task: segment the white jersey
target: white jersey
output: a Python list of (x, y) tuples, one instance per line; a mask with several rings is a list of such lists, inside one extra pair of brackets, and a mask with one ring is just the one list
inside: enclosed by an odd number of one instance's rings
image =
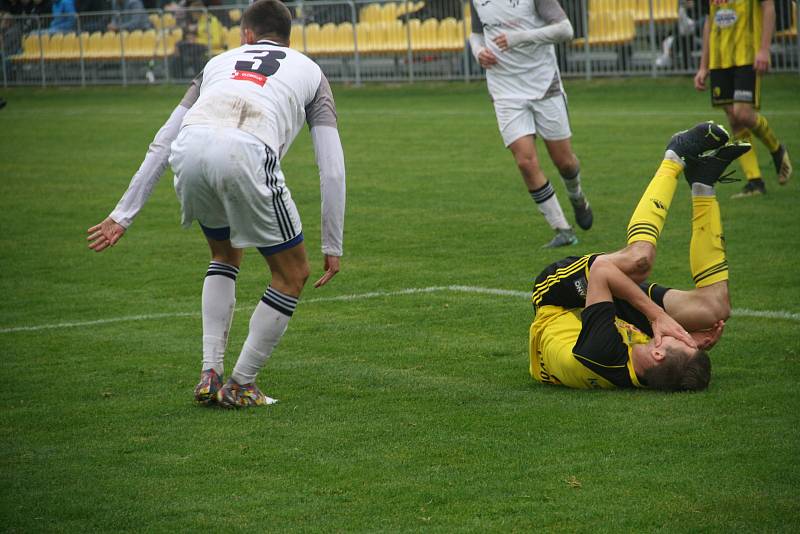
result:
[[(323, 93), (330, 95), (330, 89), (318, 65), (298, 51), (266, 40), (250, 45), (245, 45), (223, 53), (209, 60), (203, 71), (198, 98), (184, 117), (182, 126), (199, 125), (236, 128), (256, 137), (282, 158), (306, 121), (307, 108)], [(335, 111), (333, 113), (330, 125), (335, 126)]]
[(561, 86), (554, 45), (542, 43), (525, 43), (503, 51), (494, 43), (493, 39), (503, 33), (538, 29), (553, 23), (536, 10), (536, 0), (472, 0), (472, 32), (484, 35), (485, 45), (497, 58), (497, 64), (486, 70), (487, 86), (493, 99), (528, 99), (537, 100), (557, 94), (563, 90)]

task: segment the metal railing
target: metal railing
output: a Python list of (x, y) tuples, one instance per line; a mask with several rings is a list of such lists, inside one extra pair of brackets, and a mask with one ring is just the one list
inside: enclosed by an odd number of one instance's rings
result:
[[(190, 80), (214, 54), (239, 46), (239, 20), (246, 4), (202, 9), (151, 10), (134, 12), (105, 11), (64, 16), (4, 16), (0, 21), (0, 53), (3, 85), (74, 85), (167, 83)], [(358, 84), (371, 81), (470, 80), (484, 76), (471, 54), (467, 40), (471, 31), (470, 3), (459, 0), (398, 1), (348, 0), (317, 0), (310, 2), (287, 3), (294, 16), (291, 46), (315, 59), (330, 80)], [(693, 74), (699, 63), (703, 21), (696, 0), (564, 0), (562, 4), (575, 29), (575, 40), (555, 47), (563, 76), (570, 77)], [(777, 0), (778, 24), (772, 50), (772, 70), (780, 72), (800, 72), (800, 42), (797, 31), (797, 2)]]

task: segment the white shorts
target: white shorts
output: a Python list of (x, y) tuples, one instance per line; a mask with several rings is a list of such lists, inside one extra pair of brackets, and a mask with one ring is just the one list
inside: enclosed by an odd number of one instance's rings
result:
[(540, 100), (504, 99), (493, 101), (499, 128), (504, 143), (506, 147), (515, 141), (527, 135), (539, 135), (542, 139), (555, 141), (571, 138), (571, 133), (565, 95), (561, 94)]
[(302, 231), (300, 218), (284, 179), (277, 156), (256, 137), (235, 128), (215, 128), (204, 126), (187, 126), (182, 129), (171, 147), (170, 163), (175, 174), (174, 185), (182, 210), (182, 223), (187, 229), (195, 219), (206, 229), (229, 229), (230, 241), (235, 248), (258, 247), (272, 247), (286, 243), (298, 237)]

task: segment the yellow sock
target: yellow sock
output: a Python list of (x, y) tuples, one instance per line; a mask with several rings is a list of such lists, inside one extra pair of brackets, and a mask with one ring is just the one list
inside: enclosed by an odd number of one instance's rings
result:
[(766, 146), (770, 153), (773, 153), (777, 151), (780, 145), (779, 141), (763, 115), (759, 114), (758, 113), (756, 125), (751, 130), (754, 135)]
[(664, 225), (669, 208), (677, 186), (677, 179), (683, 169), (682, 165), (674, 161), (665, 159), (662, 162), (640, 200), (628, 224), (627, 237), (628, 244), (638, 241), (646, 241), (655, 245)]
[[(754, 145), (750, 150), (741, 156), (739, 160), (742, 170), (748, 180), (752, 180), (761, 179), (761, 174)], [(734, 134), (734, 139), (752, 144), (752, 135), (749, 129), (744, 129)]]
[(696, 287), (705, 287), (728, 279), (728, 266), (725, 253), (725, 247), (720, 214), (719, 204), (714, 196), (692, 196), (693, 211), (692, 228), (692, 236), (690, 246), (690, 265), (692, 274)]

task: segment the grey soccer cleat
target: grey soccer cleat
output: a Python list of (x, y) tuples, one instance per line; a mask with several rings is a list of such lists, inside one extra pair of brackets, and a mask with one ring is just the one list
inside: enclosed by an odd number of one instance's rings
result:
[(551, 241), (541, 247), (543, 248), (556, 248), (566, 246), (574, 245), (578, 243), (578, 240), (571, 228), (566, 229), (557, 229), (556, 234)]
[(577, 225), (584, 230), (588, 230), (592, 227), (593, 221), (593, 212), (588, 202), (584, 196), (577, 199), (570, 199), (574, 212)]

